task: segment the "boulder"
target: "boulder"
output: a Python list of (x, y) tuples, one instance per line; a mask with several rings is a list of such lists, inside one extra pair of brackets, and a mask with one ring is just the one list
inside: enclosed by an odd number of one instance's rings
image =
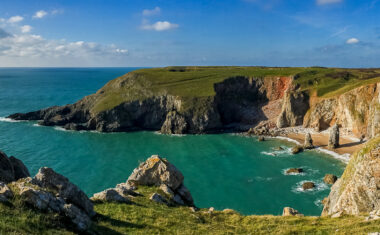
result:
[(175, 191), (183, 183), (184, 177), (180, 171), (166, 159), (162, 158), (157, 155), (153, 155), (132, 172), (127, 181), (128, 182), (135, 185), (159, 186), (163, 183)]
[(305, 139), (304, 146), (302, 146), (306, 149), (310, 149), (314, 148), (313, 143), (313, 141), (310, 133), (308, 133), (305, 135)]
[(324, 182), (327, 184), (334, 184), (337, 180), (337, 176), (336, 176), (332, 174), (326, 174), (324, 177)]
[(291, 149), (292, 154), (296, 154), (302, 152), (303, 152), (303, 147), (298, 145), (294, 147)]
[(302, 185), (303, 190), (309, 190), (314, 188), (315, 187), (315, 183), (313, 182), (304, 182)]
[(14, 174), (14, 170), (11, 162), (7, 156), (4, 152), (0, 151), (0, 181), (4, 182), (5, 183), (9, 183), (15, 180)]
[(7, 200), (13, 197), (13, 193), (12, 192), (6, 184), (2, 182), (0, 182), (0, 202), (4, 202), (9, 201)]
[(262, 142), (260, 141), (265, 141), (265, 138), (263, 136), (259, 136), (258, 139), (258, 141)]
[(76, 229), (82, 232), (87, 230), (90, 228), (91, 224), (91, 220), (89, 216), (84, 212), (74, 205), (72, 204), (64, 204), (62, 208), (62, 211), (65, 216), (70, 219), (72, 223), (76, 226)]
[(340, 134), (339, 131), (339, 127), (336, 123), (330, 130), (330, 132), (328, 146), (330, 149), (334, 149), (338, 147), (339, 147), (339, 138)]
[(65, 177), (57, 173), (51, 168), (43, 167), (39, 171), (34, 178), (33, 181), (41, 187), (48, 188), (57, 192), (59, 196), (63, 198), (67, 202), (69, 202), (82, 209), (91, 217), (95, 215), (93, 208), (93, 204), (92, 203), (84, 192), (78, 187), (72, 183)]
[(304, 172), (302, 168), (291, 168), (287, 170), (286, 169), (286, 174), (299, 174)]
[(107, 189), (103, 191), (95, 194), (93, 196), (91, 199), (92, 201), (115, 202), (120, 202), (129, 203), (131, 202), (129, 198), (125, 196), (117, 190), (113, 189)]
[(121, 184), (117, 184), (115, 188), (113, 188), (121, 194), (125, 196), (141, 196), (141, 194), (137, 192), (133, 191), (136, 190), (136, 187), (131, 185), (127, 183), (119, 183)]
[(284, 207), (282, 216), (303, 216), (303, 214), (302, 214), (297, 210), (294, 209), (290, 207)]
[(161, 195), (157, 193), (153, 193), (150, 198), (150, 200), (151, 200), (158, 203), (167, 205), (168, 203), (168, 201)]
[(56, 198), (52, 193), (37, 189), (36, 189), (32, 187), (20, 184), (19, 185), (18, 184), (19, 188), (20, 189), (19, 194), (23, 200), (24, 201), (31, 206), (39, 210), (46, 211), (51, 211), (59, 213), (61, 209), (65, 203), (61, 198)]
[(23, 163), (22, 161), (12, 156), (9, 159), (13, 167), (14, 171), (14, 176), (15, 180), (17, 180), (23, 178), (30, 177), (30, 174), (27, 168)]

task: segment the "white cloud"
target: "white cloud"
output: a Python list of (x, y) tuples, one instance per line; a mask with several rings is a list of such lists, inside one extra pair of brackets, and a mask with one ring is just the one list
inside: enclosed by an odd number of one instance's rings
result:
[(25, 25), (20, 27), (22, 33), (27, 33), (31, 31), (32, 29), (33, 28), (29, 25)]
[(323, 5), (334, 4), (343, 2), (343, 0), (316, 0), (317, 4), (319, 5)]
[(102, 58), (105, 56), (115, 56), (128, 54), (128, 50), (118, 48), (114, 45), (107, 46), (92, 42), (76, 41), (78, 42), (68, 42), (64, 40), (48, 40), (39, 35), (27, 34), (22, 34), (20, 35), (14, 35), (11, 37), (6, 37), (0, 38), (0, 58), (5, 58), (9, 59), (17, 57), (23, 57), (24, 59), (37, 58), (53, 59), (62, 58), (98, 58)]
[(174, 24), (167, 21), (157, 21), (157, 22), (153, 24), (149, 24), (147, 23), (143, 24), (142, 29), (147, 30), (164, 31), (174, 29), (179, 27), (179, 25), (178, 24)]
[(160, 7), (156, 7), (153, 9), (144, 9), (142, 13), (144, 16), (151, 16), (160, 14), (161, 10)]
[(20, 16), (13, 16), (9, 18), (8, 21), (10, 23), (17, 23), (23, 21), (24, 18)]
[(357, 38), (351, 38), (347, 40), (346, 43), (349, 44), (356, 44), (360, 42)]
[(41, 19), (47, 15), (49, 13), (45, 12), (47, 11), (42, 10), (38, 11), (34, 14), (33, 18), (37, 19)]

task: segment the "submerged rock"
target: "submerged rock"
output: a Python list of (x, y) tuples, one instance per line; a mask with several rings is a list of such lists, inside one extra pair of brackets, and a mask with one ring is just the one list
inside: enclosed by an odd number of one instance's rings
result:
[(303, 190), (307, 190), (315, 188), (315, 183), (313, 182), (304, 182), (302, 185)]
[(304, 172), (302, 168), (291, 168), (287, 170), (286, 173), (287, 174), (299, 174)]
[(330, 149), (334, 149), (338, 147), (339, 147), (339, 135), (340, 137), (339, 131), (339, 127), (336, 123), (330, 130), (330, 134), (329, 139), (328, 146)]
[(313, 141), (310, 133), (308, 133), (305, 135), (305, 139), (304, 146), (302, 146), (306, 149), (310, 149), (314, 148), (313, 143)]
[(282, 216), (303, 216), (303, 214), (302, 214), (297, 210), (294, 209), (290, 207), (284, 207)]
[(332, 174), (326, 174), (324, 177), (324, 182), (327, 184), (334, 184), (337, 180), (337, 176), (336, 176)]

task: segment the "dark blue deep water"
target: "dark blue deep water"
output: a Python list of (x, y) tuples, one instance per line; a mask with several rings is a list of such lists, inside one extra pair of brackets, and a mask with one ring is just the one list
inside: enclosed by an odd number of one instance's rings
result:
[[(345, 165), (330, 156), (314, 151), (309, 151), (296, 155), (289, 154), (289, 148), (294, 144), (281, 140), (271, 140), (259, 143), (256, 139), (231, 134), (205, 135), (168, 136), (150, 132), (118, 133), (105, 134), (92, 132), (80, 132), (64, 131), (59, 128), (38, 126), (33, 122), (11, 122), (3, 117), (16, 112), (26, 112), (54, 105), (62, 105), (75, 102), (84, 96), (95, 92), (107, 82), (137, 68), (51, 68), (13, 69), (1, 68), (0, 73), (0, 133), (0, 149), (8, 154), (21, 158), (34, 175), (41, 166), (52, 167), (78, 185), (89, 195), (125, 181), (134, 168), (152, 154), (158, 154), (167, 158), (181, 170), (185, 176), (185, 183), (192, 193), (198, 207), (213, 207), (217, 209), (232, 208), (244, 214), (281, 214), (283, 207), (288, 206), (295, 208), (307, 215), (319, 215), (322, 209), (320, 202), (329, 192), (329, 187), (321, 181), (325, 173), (332, 173), (340, 176)], [(305, 192), (299, 190), (300, 183), (309, 179), (317, 183), (317, 190)], [(306, 171), (304, 175), (284, 175), (282, 171), (291, 167), (303, 167)], [(275, 152), (272, 147), (283, 146), (285, 151)]]

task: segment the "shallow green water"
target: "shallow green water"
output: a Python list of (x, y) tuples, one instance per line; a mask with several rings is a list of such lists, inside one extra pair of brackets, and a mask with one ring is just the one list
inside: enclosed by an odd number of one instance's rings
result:
[[(293, 144), (280, 140), (274, 140), (259, 142), (255, 139), (231, 134), (207, 135), (168, 136), (149, 132), (119, 133), (106, 134), (90, 132), (73, 132), (51, 127), (41, 127), (32, 122), (10, 122), (1, 118), (0, 127), (0, 149), (23, 160), (34, 175), (41, 166), (49, 166), (68, 177), (72, 181), (77, 184), (89, 195), (125, 181), (134, 168), (152, 154), (158, 154), (167, 158), (181, 170), (185, 176), (185, 182), (192, 193), (198, 207), (214, 207), (218, 209), (231, 208), (245, 214), (281, 214), (283, 206), (291, 206), (308, 215), (319, 215), (322, 209), (319, 201), (329, 194), (329, 187), (322, 182), (323, 175), (330, 172), (339, 175), (343, 172), (343, 164), (329, 156), (315, 151), (309, 151), (296, 155), (289, 154), (289, 149)], [(0, 69), (0, 116), (3, 117), (14, 112), (28, 111), (52, 105), (59, 105), (73, 102), (85, 95), (93, 93), (106, 82), (130, 70), (129, 68), (120, 68), (116, 69)], [(317, 190), (305, 192), (299, 190), (300, 182), (310, 180), (317, 182)], [(291, 167), (303, 167), (306, 172), (302, 175), (284, 175), (282, 171)], [(282, 146), (286, 150), (275, 152), (272, 147)]]

